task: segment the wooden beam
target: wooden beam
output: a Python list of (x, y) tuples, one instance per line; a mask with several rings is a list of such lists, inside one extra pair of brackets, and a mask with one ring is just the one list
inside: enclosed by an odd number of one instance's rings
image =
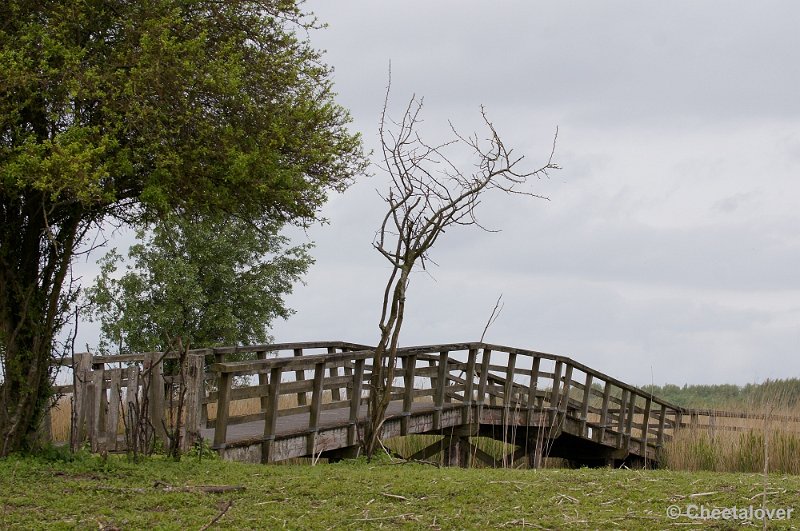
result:
[(270, 370), (267, 400), (267, 406), (264, 411), (264, 425), (262, 449), (261, 462), (265, 464), (269, 463), (271, 459), (271, 454), (276, 432), (281, 381), (282, 372), (280, 368), (274, 368)]
[(354, 445), (357, 440), (357, 426), (364, 376), (364, 371), (365, 359), (359, 359), (355, 361), (355, 367), (353, 373), (353, 381), (351, 390), (348, 433), (348, 445)]
[(445, 396), (445, 388), (447, 384), (447, 367), (449, 352), (447, 351), (441, 351), (439, 357), (438, 364), (438, 371), (435, 390), (434, 399), (433, 429), (437, 430), (441, 428), (441, 412), (443, 407)]
[[(307, 403), (306, 392), (299, 392), (297, 395), (297, 399), (298, 405), (306, 405)], [(305, 380), (305, 369), (300, 369), (295, 371), (296, 381), (300, 381)], [(295, 348), (293, 352), (294, 356), (299, 358), (303, 358), (303, 348)]]
[(233, 376), (229, 373), (221, 373), (219, 376), (219, 393), (217, 415), (215, 424), (214, 443), (214, 447), (220, 449), (224, 448), (227, 436), (228, 420), (229, 416), (230, 398), (231, 386)]
[(482, 359), (479, 382), (477, 401), (478, 406), (482, 406), (485, 402), (487, 381), (489, 372), (488, 368), (490, 364), (491, 354), (491, 349), (484, 348), (482, 352)]
[(416, 355), (412, 354), (401, 358), (403, 361), (404, 392), (403, 397), (403, 416), (401, 420), (401, 435), (408, 435), (408, 422), (413, 402), (414, 383), (416, 368)]

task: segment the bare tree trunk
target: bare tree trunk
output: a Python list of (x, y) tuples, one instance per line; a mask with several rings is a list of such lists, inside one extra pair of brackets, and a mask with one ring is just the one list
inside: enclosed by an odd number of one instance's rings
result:
[[(475, 217), (475, 208), (479, 205), (482, 194), (494, 190), (509, 194), (543, 198), (523, 188), (531, 177), (547, 176), (549, 170), (559, 169), (552, 161), (555, 148), (555, 138), (548, 162), (536, 171), (522, 172), (516, 169), (523, 157), (512, 156), (512, 150), (506, 148), (483, 109), (481, 113), (489, 132), (487, 141), (479, 141), (477, 135), (464, 138), (453, 129), (454, 138), (432, 146), (423, 141), (417, 131), (423, 102), (412, 96), (400, 120), (394, 121), (387, 117), (388, 100), (391, 82), (390, 78), (379, 127), (384, 169), (390, 176), (389, 191), (382, 198), (389, 206), (373, 241), (373, 246), (393, 267), (386, 285), (379, 327), (381, 334), (373, 356), (368, 421), (365, 430), (364, 451), (371, 458), (377, 449), (391, 395), (396, 365), (399, 337), (403, 321), (409, 276), (417, 264), (426, 269), (429, 251), (446, 229), (455, 226), (482, 226)], [(476, 159), (473, 172), (467, 175), (457, 168), (446, 153), (447, 149), (455, 146), (465, 148)]]

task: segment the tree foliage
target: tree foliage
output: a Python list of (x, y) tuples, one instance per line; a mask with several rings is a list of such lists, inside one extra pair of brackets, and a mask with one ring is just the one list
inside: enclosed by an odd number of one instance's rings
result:
[(155, 218), (167, 211), (235, 215), (262, 227), (279, 222), (312, 223), (330, 190), (342, 190), (365, 166), (358, 136), (347, 132), (348, 113), (334, 102), (329, 69), (302, 35), (317, 25), (293, 0), (141, 0), (91, 0), (76, 2), (10, 0), (0, 4), (0, 329), (4, 344), (3, 381), (0, 387), (0, 456), (25, 445), (36, 428), (47, 399), (52, 341), (75, 294), (65, 285), (75, 253), (93, 226), (111, 218), (124, 222)]
[(172, 216), (147, 228), (140, 227), (136, 236), (139, 242), (130, 248), (124, 275), (116, 274), (122, 258), (114, 249), (101, 260), (101, 273), (87, 293), (89, 318), (100, 322), (102, 334), (100, 349), (106, 352), (132, 352), (165, 351), (173, 337), (180, 336), (183, 342), (195, 348), (268, 342), (271, 323), (277, 318), (287, 319), (292, 312), (282, 299), (313, 263), (306, 246), (287, 247), (289, 239), (279, 234), (278, 225), (260, 230), (237, 218), (215, 220), (193, 217), (183, 218)]

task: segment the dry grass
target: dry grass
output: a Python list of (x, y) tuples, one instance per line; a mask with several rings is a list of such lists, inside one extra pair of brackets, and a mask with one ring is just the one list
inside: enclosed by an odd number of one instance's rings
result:
[[(752, 417), (747, 419), (715, 417), (711, 426), (690, 426), (679, 430), (673, 438), (665, 444), (662, 456), (662, 465), (673, 470), (732, 472), (746, 472), (759, 473), (764, 471), (766, 458), (769, 472), (789, 474), (800, 474), (800, 423), (785, 420), (786, 417), (800, 417), (800, 410), (796, 407), (791, 408), (781, 405), (779, 401), (775, 406), (752, 408), (744, 412)], [(735, 427), (735, 431), (728, 428)]]

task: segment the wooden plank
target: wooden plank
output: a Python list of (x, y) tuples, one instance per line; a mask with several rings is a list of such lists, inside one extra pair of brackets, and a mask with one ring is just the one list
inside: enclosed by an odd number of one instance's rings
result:
[(412, 354), (401, 358), (403, 361), (403, 376), (404, 380), (403, 403), (403, 417), (401, 420), (401, 435), (408, 435), (408, 418), (410, 414), (413, 402), (413, 397), (416, 366), (416, 355)]
[(491, 349), (484, 348), (482, 352), (482, 359), (479, 382), (477, 401), (478, 406), (482, 406), (485, 401), (488, 373), (489, 373), (488, 368), (490, 364), (491, 354)]
[(477, 349), (471, 347), (468, 352), (468, 360), (465, 374), (464, 391), (464, 403), (465, 407), (462, 414), (462, 422), (465, 426), (472, 422), (471, 416), (472, 414), (472, 406), (474, 402), (474, 389), (475, 369), (477, 353)]
[(91, 377), (92, 353), (85, 353), (75, 354), (75, 363), (73, 367), (73, 385), (74, 389), (73, 402), (73, 407), (75, 410), (73, 414), (73, 425), (71, 430), (72, 444), (72, 450), (77, 451), (86, 437), (86, 410), (88, 386)]
[[(649, 395), (645, 400), (645, 409), (643, 415), (642, 425), (641, 432), (641, 437), (644, 442), (645, 446), (648, 438), (649, 425), (650, 419), (650, 414), (652, 399)], [(642, 448), (643, 456), (646, 451), (646, 447)]]
[(557, 361), (555, 370), (553, 373), (553, 387), (550, 393), (550, 409), (558, 409), (560, 385), (561, 385), (561, 372), (564, 367), (564, 363), (560, 361)]
[(441, 413), (445, 397), (445, 388), (447, 385), (447, 367), (449, 352), (447, 351), (441, 351), (439, 357), (438, 373), (435, 386), (434, 401), (433, 427), (436, 431), (441, 428)]
[(533, 421), (533, 413), (537, 409), (536, 399), (538, 391), (538, 382), (541, 358), (537, 356), (533, 358), (532, 363), (531, 375), (528, 386), (527, 409), (527, 424), (531, 425)]
[(221, 373), (219, 380), (219, 394), (217, 415), (215, 425), (214, 448), (224, 448), (226, 443), (229, 413), (230, 407), (230, 394), (233, 375), (229, 373)]
[(108, 409), (106, 429), (107, 449), (113, 451), (117, 451), (117, 436), (121, 399), (121, 393), (122, 369), (111, 369), (107, 371), (110, 377), (109, 388), (110, 397)]
[(364, 376), (364, 370), (365, 360), (361, 359), (355, 361), (355, 366), (353, 372), (353, 380), (350, 401), (349, 422), (347, 439), (350, 446), (354, 445), (357, 440), (357, 427), (358, 415), (362, 391)]
[[(339, 387), (333, 387), (331, 390), (331, 396), (333, 401), (337, 401), (341, 400), (341, 392)], [(332, 365), (329, 369), (329, 376), (333, 379), (338, 378), (338, 366)], [(336, 354), (336, 347), (331, 346), (327, 348), (328, 354)]]
[(601, 443), (603, 442), (606, 429), (609, 427), (609, 418), (608, 418), (611, 384), (607, 380), (604, 384), (603, 396), (601, 408), (599, 437), (597, 441)]
[(513, 407), (513, 401), (514, 371), (516, 363), (516, 353), (512, 352), (508, 354), (508, 363), (506, 369), (506, 375), (504, 384), (503, 399), (504, 409), (507, 415), (509, 409)]
[[(298, 405), (306, 405), (307, 401), (306, 392), (299, 392), (297, 395), (297, 401)], [(296, 381), (300, 381), (305, 380), (305, 369), (299, 369), (295, 371)], [(295, 348), (293, 352), (294, 357), (303, 358), (303, 348)]]
[(590, 393), (593, 380), (593, 375), (587, 372), (585, 383), (583, 387), (584, 391), (581, 404), (581, 421), (580, 436), (583, 437), (587, 435), (586, 427), (589, 411)]
[(632, 435), (633, 430), (632, 425), (635, 409), (635, 400), (637, 395), (632, 392), (629, 395), (629, 404), (625, 427), (626, 450), (630, 451), (630, 442)]
[(316, 365), (314, 373), (314, 387), (312, 397), (312, 401), (309, 419), (307, 442), (307, 453), (313, 455), (315, 451), (316, 440), (319, 423), (319, 415), (320, 415), (323, 391), (323, 384), (325, 372), (325, 363), (321, 362)]
[(126, 420), (126, 429), (130, 431), (133, 427), (135, 411), (138, 406), (139, 400), (139, 382), (140, 368), (136, 363), (127, 368), (127, 383), (125, 401), (125, 408), (123, 413)]
[[(258, 383), (260, 388), (265, 389), (268, 382), (268, 370), (263, 370), (258, 372)], [(260, 395), (260, 406), (262, 411), (267, 409), (267, 405), (268, 399), (265, 392)], [(257, 359), (262, 361), (267, 359), (267, 351), (261, 350), (256, 352)]]
[(657, 436), (657, 447), (659, 448), (663, 447), (666, 415), (667, 407), (662, 404), (660, 408)]
[(562, 413), (566, 412), (567, 407), (570, 399), (570, 393), (572, 385), (572, 379), (573, 367), (571, 364), (567, 364), (565, 373), (563, 379), (564, 383), (559, 402), (559, 409)]
[(202, 426), (202, 417), (204, 386), (204, 374), (205, 356), (196, 354), (188, 354), (186, 357), (186, 365), (185, 372), (187, 377), (186, 386), (185, 409), (186, 413), (184, 426), (183, 451), (186, 451), (193, 447), (200, 436), (200, 430)]
[(269, 388), (265, 410), (264, 425), (261, 462), (265, 464), (270, 462), (272, 448), (275, 437), (277, 425), (278, 411), (282, 372), (280, 368), (274, 368), (270, 370), (269, 381)]
[(147, 353), (143, 366), (143, 375), (147, 372), (148, 384), (148, 417), (154, 429), (155, 437), (167, 445), (167, 435), (164, 420), (165, 405), (164, 400), (164, 386), (162, 354), (154, 352), (152, 353)]

